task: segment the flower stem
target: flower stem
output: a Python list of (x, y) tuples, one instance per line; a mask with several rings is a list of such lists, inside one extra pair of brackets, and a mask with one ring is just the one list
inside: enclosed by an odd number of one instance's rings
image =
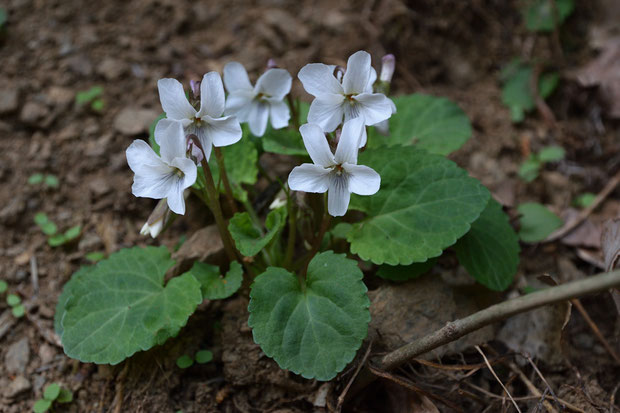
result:
[(332, 216), (325, 210), (318, 235), (311, 250), (309, 254), (306, 262), (303, 266), (301, 272), (300, 272), (304, 279), (305, 279), (307, 271), (308, 266), (313, 257), (317, 254), (324, 236), (328, 229), (330, 225)]
[(291, 116), (293, 120), (293, 125), (296, 131), (297, 130), (298, 130), (300, 126), (299, 111), (299, 107), (300, 106), (296, 105), (296, 102), (293, 98), (290, 93), (287, 96), (287, 100), (288, 100), (291, 111)]
[(216, 156), (219, 168), (220, 173), (224, 186), (226, 194), (226, 197), (232, 212), (237, 214), (237, 208), (235, 203), (231, 186), (226, 171), (224, 157), (220, 148), (218, 147), (214, 147), (214, 152)]
[(297, 219), (296, 215), (297, 211), (294, 204), (289, 191), (287, 194), (287, 205), (289, 221), (289, 230), (288, 234), (287, 247), (284, 260), (283, 266), (287, 269), (291, 265), (296, 241), (296, 235)]

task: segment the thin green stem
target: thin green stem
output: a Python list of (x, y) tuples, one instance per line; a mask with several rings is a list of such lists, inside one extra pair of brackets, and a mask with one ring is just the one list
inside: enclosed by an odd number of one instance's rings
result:
[(325, 211), (321, 224), (321, 226), (317, 237), (305, 263), (300, 272), (303, 276), (305, 278), (307, 271), (308, 266), (313, 257), (317, 254), (324, 236), (328, 229), (330, 225), (331, 221), (331, 215)]
[(232, 190), (227, 174), (226, 170), (224, 157), (220, 148), (218, 147), (214, 147), (214, 151), (218, 164), (221, 178), (224, 185), (227, 200), (233, 214), (238, 212), (237, 207), (235, 203)]
[(291, 113), (295, 130), (298, 130), (300, 126), (299, 112), (298, 107), (295, 103), (296, 103), (290, 93), (287, 96), (287, 100), (288, 100), (291, 111)]
[(297, 211), (289, 193), (287, 193), (287, 205), (289, 221), (289, 230), (288, 235), (287, 246), (283, 265), (285, 268), (289, 268), (292, 262), (293, 255), (296, 241), (297, 217), (296, 218)]

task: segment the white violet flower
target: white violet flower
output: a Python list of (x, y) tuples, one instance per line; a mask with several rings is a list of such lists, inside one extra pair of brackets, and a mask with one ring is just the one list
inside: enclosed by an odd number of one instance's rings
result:
[(303, 164), (294, 168), (290, 174), (288, 180), (289, 187), (293, 190), (307, 192), (322, 193), (328, 191), (328, 213), (333, 216), (343, 216), (347, 211), (351, 193), (362, 195), (373, 195), (380, 189), (380, 175), (370, 167), (357, 164), (358, 146), (365, 126), (363, 118), (359, 117), (345, 122), (335, 154), (331, 152), (328, 142), (321, 127), (315, 124), (305, 124), (300, 127), (300, 132), (303, 138), (304, 144), (314, 164)]
[[(358, 51), (349, 57), (346, 70), (341, 79), (337, 78), (334, 73), (333, 66), (317, 63), (308, 64), (301, 69), (298, 76), (307, 92), (316, 97), (311, 104), (308, 116), (308, 122), (317, 124), (326, 132), (332, 132), (342, 123), (358, 117), (364, 117), (364, 125), (374, 125), (389, 118), (396, 111), (393, 102), (382, 93), (373, 93), (372, 86), (376, 79), (376, 73), (371, 66), (371, 57), (366, 51)], [(366, 134), (364, 129), (360, 144), (360, 148), (366, 144)]]
[(144, 140), (135, 140), (126, 151), (126, 155), (129, 166), (135, 174), (131, 192), (136, 196), (158, 199), (166, 198), (169, 208), (174, 212), (181, 215), (185, 214), (184, 190), (192, 185), (197, 179), (197, 168), (193, 161), (186, 157), (187, 146), (182, 124), (178, 122), (169, 122), (166, 128), (157, 128), (155, 132), (156, 139), (160, 144), (161, 157), (157, 155), (149, 145)]
[(275, 68), (269, 69), (262, 75), (258, 79), (255, 86), (251, 84), (246, 70), (239, 62), (230, 62), (224, 67), (223, 78), (225, 86), (229, 94), (226, 101), (226, 114), (236, 115), (240, 122), (247, 122), (253, 135), (259, 137), (263, 136), (266, 130), (268, 120), (270, 117), (272, 128), (279, 129), (288, 126), (290, 117), (289, 106), (282, 100), (290, 91), (292, 83), (292, 77), (286, 70)]
[[(183, 127), (186, 135), (195, 134), (204, 150), (206, 159), (209, 159), (213, 144), (218, 147), (230, 145), (239, 141), (242, 136), (242, 131), (238, 120), (233, 116), (223, 116), (225, 109), (225, 96), (224, 89), (220, 75), (216, 72), (209, 72), (203, 76), (200, 86), (200, 107), (197, 111), (188, 101), (185, 95), (182, 84), (175, 79), (167, 78), (158, 80), (158, 86), (161, 104), (167, 118), (159, 121), (155, 129), (167, 129), (170, 122), (179, 122)], [(161, 146), (161, 142), (157, 139), (158, 134), (156, 132), (156, 140)], [(160, 138), (165, 135), (159, 134)]]

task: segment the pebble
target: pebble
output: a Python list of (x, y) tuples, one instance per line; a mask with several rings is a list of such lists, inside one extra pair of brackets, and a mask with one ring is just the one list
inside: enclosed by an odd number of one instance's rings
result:
[(105, 58), (100, 64), (97, 68), (97, 73), (104, 77), (106, 80), (111, 81), (119, 79), (121, 76), (127, 72), (127, 67), (124, 62), (116, 59), (110, 58)]
[(119, 112), (116, 116), (113, 123), (116, 130), (125, 135), (131, 136), (148, 132), (149, 126), (157, 117), (159, 113), (151, 109), (147, 109), (131, 107), (126, 107)]
[(5, 364), (4, 366), (7, 372), (16, 374), (20, 373), (24, 373), (30, 358), (30, 351), (28, 337), (24, 337), (11, 345), (5, 355)]
[(26, 391), (31, 389), (31, 383), (24, 377), (20, 375), (15, 378), (4, 391), (4, 396), (8, 398), (13, 398), (18, 395)]
[(19, 93), (18, 89), (14, 88), (0, 89), (0, 114), (5, 114), (10, 113), (17, 110), (19, 102)]
[(20, 116), (20, 121), (24, 123), (32, 126), (36, 126), (38, 122), (42, 121), (49, 113), (48, 108), (44, 105), (40, 103), (36, 102), (27, 102), (22, 109)]

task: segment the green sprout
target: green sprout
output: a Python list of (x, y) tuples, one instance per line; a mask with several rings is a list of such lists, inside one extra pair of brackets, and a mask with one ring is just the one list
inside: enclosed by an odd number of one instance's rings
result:
[(96, 112), (102, 112), (105, 106), (105, 103), (101, 96), (103, 93), (103, 86), (94, 86), (89, 89), (85, 91), (81, 91), (76, 94), (75, 102), (77, 106), (84, 106), (89, 104), (91, 109)]
[(20, 318), (25, 315), (25, 308), (22, 303), (21, 299), (18, 295), (14, 294), (8, 294), (6, 298), (6, 300), (7, 304), (11, 307), (13, 315), (17, 318)]
[(73, 399), (73, 393), (69, 390), (64, 388), (58, 383), (50, 383), (44, 390), (43, 399), (37, 400), (32, 408), (35, 413), (43, 413), (51, 409), (54, 403), (70, 403)]
[(59, 180), (56, 175), (50, 174), (44, 175), (40, 173), (35, 173), (29, 177), (27, 181), (29, 185), (38, 185), (42, 183), (49, 188), (59, 188)]
[(527, 160), (520, 166), (518, 173), (523, 180), (527, 182), (532, 182), (538, 177), (541, 167), (546, 163), (559, 161), (565, 158), (565, 150), (558, 146), (549, 146), (544, 148), (539, 153), (531, 153)]
[(54, 247), (66, 244), (78, 238), (81, 233), (81, 227), (79, 224), (68, 229), (63, 233), (58, 233), (58, 229), (56, 224), (48, 218), (46, 214), (42, 212), (35, 214), (34, 221), (48, 237), (48, 244), (53, 247)]

